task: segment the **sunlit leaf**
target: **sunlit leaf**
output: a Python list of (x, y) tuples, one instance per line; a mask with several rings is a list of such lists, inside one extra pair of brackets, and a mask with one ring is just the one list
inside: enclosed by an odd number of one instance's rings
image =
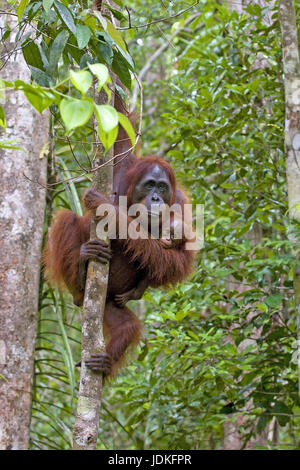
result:
[(108, 80), (109, 78), (109, 73), (107, 67), (103, 64), (90, 64), (89, 62), (88, 66), (92, 73), (97, 77), (98, 81), (98, 92)]
[(108, 21), (107, 22), (107, 26), (106, 30), (111, 37), (120, 48), (125, 52), (127, 52), (126, 45), (120, 32)]
[(17, 10), (18, 20), (20, 21), (25, 10), (29, 2), (29, 0), (21, 0), (18, 7), (17, 6), (16, 12)]
[(112, 146), (115, 142), (117, 138), (118, 132), (118, 128), (116, 127), (109, 132), (107, 133), (102, 130), (100, 123), (98, 126), (98, 133), (100, 140), (104, 146), (106, 151), (108, 151)]
[(20, 150), (25, 151), (25, 149), (19, 146), (18, 146), (14, 144), (18, 142), (17, 140), (0, 140), (0, 148), (12, 150)]
[(4, 110), (2, 106), (0, 104), (0, 126), (5, 129), (6, 127), (6, 119)]
[(127, 133), (131, 141), (132, 146), (134, 146), (135, 145), (136, 135), (131, 123), (127, 116), (121, 113), (118, 113), (119, 122)]
[(103, 130), (103, 131), (107, 133), (113, 130), (118, 124), (118, 114), (117, 112), (112, 106), (108, 105), (95, 105), (95, 110), (97, 118), (100, 123)]
[(70, 74), (70, 79), (74, 86), (84, 95), (85, 95), (91, 86), (92, 84), (92, 75), (87, 71), (71, 71)]
[(61, 102), (59, 107), (62, 119), (68, 131), (77, 127), (84, 125), (90, 118), (92, 114), (93, 110), (93, 105), (90, 101), (86, 100), (70, 99), (63, 99)]
[(55, 98), (53, 94), (50, 92), (45, 91), (41, 92), (41, 90), (33, 87), (32, 86), (28, 86), (24, 88), (24, 94), (28, 100), (36, 110), (40, 113), (41, 113), (53, 103)]
[(118, 133), (118, 114), (116, 110), (112, 106), (108, 105), (95, 105), (95, 112), (98, 122), (98, 131), (99, 137), (105, 148), (107, 150), (113, 145), (117, 137)]

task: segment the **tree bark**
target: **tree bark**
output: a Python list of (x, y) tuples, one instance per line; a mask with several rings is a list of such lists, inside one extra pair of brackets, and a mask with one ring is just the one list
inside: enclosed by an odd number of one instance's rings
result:
[[(73, 433), (73, 450), (96, 450), (103, 381), (102, 374), (96, 374), (86, 367), (84, 361), (94, 353), (105, 351), (105, 344), (103, 334), (103, 319), (106, 300), (109, 271), (109, 263), (106, 265), (90, 260), (88, 268), (83, 308), (82, 329), (82, 350), (80, 384), (76, 418)], [(113, 161), (94, 172), (93, 187), (103, 194), (111, 197), (113, 189)], [(93, 167), (95, 168), (114, 157), (114, 146), (105, 154), (102, 146), (99, 141), (94, 148), (94, 154)], [(118, 22), (107, 8), (99, 1), (94, 3), (94, 8), (109, 17), (116, 27)], [(94, 87), (94, 97), (98, 104), (107, 104), (107, 97), (103, 89), (98, 96)], [(90, 238), (97, 238), (95, 221), (92, 221), (91, 226)], [(113, 75), (113, 88), (109, 103), (114, 107), (114, 87), (115, 79)], [(96, 131), (96, 122), (94, 119), (94, 143), (98, 138)], [(119, 9), (117, 4), (110, 2), (112, 8)]]
[[(293, 0), (279, 0), (279, 16), (282, 38), (284, 76), (285, 96), (285, 135), (286, 165), (289, 211), (290, 218), (300, 222), (300, 69), (296, 17), (294, 2)], [(298, 389), (300, 397), (300, 268), (294, 268), (294, 291), (295, 303), (298, 326)], [(298, 243), (291, 232), (289, 236), (292, 243)], [(294, 250), (294, 256), (298, 258), (298, 253)]]
[[(105, 344), (103, 336), (103, 319), (106, 300), (107, 289), (109, 270), (109, 263), (105, 265), (95, 261), (89, 261), (83, 308), (82, 329), (82, 349), (80, 383), (77, 412), (73, 435), (73, 450), (96, 450), (97, 441), (103, 379), (101, 374), (97, 374), (86, 367), (84, 361), (88, 359), (92, 354), (105, 351)], [(94, 173), (93, 182), (93, 187), (105, 195), (111, 196), (113, 183), (113, 162), (101, 168)], [(103, 158), (104, 152), (102, 147), (98, 144), (95, 149), (96, 157), (93, 162), (95, 168), (113, 157), (113, 145)], [(90, 238), (97, 239), (96, 230), (96, 224), (92, 220)], [(105, 93), (101, 91), (99, 99), (99, 104), (106, 104), (107, 98)], [(113, 101), (109, 102), (113, 106)], [(112, 92), (112, 100), (114, 95)], [(96, 140), (96, 134), (94, 140)]]
[[(45, 200), (45, 191), (43, 187), (28, 180), (46, 182), (47, 162), (45, 151), (48, 135), (49, 114), (45, 112), (41, 115), (30, 105), (21, 91), (9, 91), (3, 104), (8, 122), (6, 132), (0, 131), (2, 140), (18, 140), (18, 144), (23, 150), (0, 149), (0, 178), (1, 184), (0, 211), (0, 383), (0, 449), (28, 449), (33, 375), (34, 350), (37, 326), (40, 263)], [(30, 82), (30, 73), (21, 52), (19, 51), (11, 55), (7, 55), (7, 60), (1, 74), (2, 78), (8, 80), (12, 78)], [(15, 17), (3, 14), (0, 20), (0, 26), (9, 25), (12, 31), (16, 31), (17, 22)], [(5, 49), (9, 52), (16, 48), (13, 32), (5, 44)], [(2, 0), (0, 4), (2, 10), (12, 7)]]

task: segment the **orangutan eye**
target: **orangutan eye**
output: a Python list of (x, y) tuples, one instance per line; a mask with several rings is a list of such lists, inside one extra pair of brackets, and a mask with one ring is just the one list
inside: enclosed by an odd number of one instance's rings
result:
[(166, 184), (164, 183), (160, 183), (158, 187), (159, 191), (161, 192), (165, 192), (168, 188)]
[(155, 185), (155, 181), (151, 180), (147, 181), (145, 184), (145, 188), (148, 190), (154, 189), (153, 188)]

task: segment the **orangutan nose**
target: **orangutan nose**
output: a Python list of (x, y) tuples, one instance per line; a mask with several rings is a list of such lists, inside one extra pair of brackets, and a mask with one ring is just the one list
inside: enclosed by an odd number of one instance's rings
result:
[(160, 200), (159, 196), (157, 194), (153, 194), (151, 198), (152, 201), (155, 202), (159, 202)]

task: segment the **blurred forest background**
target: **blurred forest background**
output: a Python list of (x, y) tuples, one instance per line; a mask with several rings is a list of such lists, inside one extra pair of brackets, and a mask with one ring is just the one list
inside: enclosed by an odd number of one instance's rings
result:
[[(189, 280), (170, 290), (148, 290), (141, 301), (132, 302), (132, 307), (145, 324), (144, 337), (133, 358), (112, 383), (104, 387), (98, 449), (298, 449), (300, 445), (300, 407), (298, 391), (298, 364), (297, 321), (293, 287), (294, 273), (299, 264), (292, 245), (300, 238), (300, 224), (289, 217), (284, 141), (284, 123), (285, 107), (282, 45), (277, 3), (272, 1), (228, 2), (222, 0), (174, 1), (127, 0), (119, 18), (120, 26), (126, 28), (129, 16), (132, 28), (121, 31), (134, 63), (134, 69), (143, 84), (144, 101), (141, 155), (156, 154), (170, 161), (182, 186), (187, 190), (193, 204), (204, 204), (205, 244), (199, 253), (195, 272)], [(32, 449), (71, 449), (79, 373), (72, 365), (80, 359), (81, 325), (81, 310), (73, 305), (70, 294), (60, 294), (46, 283), (42, 275), (40, 285), (30, 445)], [(68, 207), (81, 215), (80, 199), (89, 182), (89, 177), (66, 181), (80, 172), (87, 165), (90, 146), (87, 125), (75, 128), (67, 137), (59, 116), (52, 104), (50, 127), (51, 142), (48, 174), (50, 183), (64, 181), (47, 192), (46, 214), (43, 231), (45, 236), (55, 210)], [(53, 38), (61, 32), (60, 22), (50, 1), (30, 2), (33, 24)], [(83, 53), (94, 54), (87, 44), (79, 57), (64, 55), (57, 68), (53, 67), (53, 85), (63, 80), (71, 66), (86, 64)], [(139, 110), (139, 95), (134, 77), (118, 63), (115, 67), (129, 87), (129, 104)], [(47, 86), (37, 64), (30, 63), (30, 52), (27, 45), (27, 56), (33, 79), (43, 86)], [(76, 2), (64, 2), (76, 19)], [(103, 42), (102, 54), (109, 54), (107, 43)], [(300, 13), (299, 0), (295, 4), (298, 20)]]

